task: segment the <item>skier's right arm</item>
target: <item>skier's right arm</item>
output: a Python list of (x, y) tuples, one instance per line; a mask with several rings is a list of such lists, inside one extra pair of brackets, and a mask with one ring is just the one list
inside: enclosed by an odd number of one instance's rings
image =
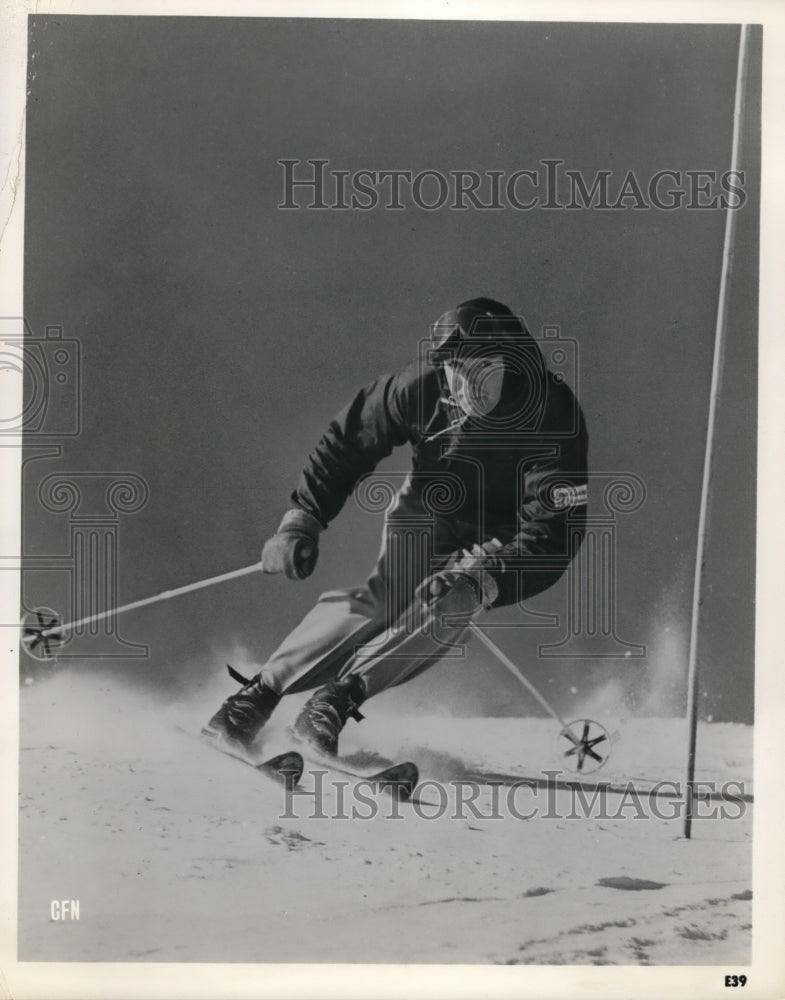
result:
[(319, 533), (338, 514), (360, 478), (368, 473), (397, 446), (411, 440), (412, 380), (401, 373), (381, 377), (358, 392), (347, 406), (333, 419), (309, 458), (296, 489), (290, 496), (294, 507), (285, 514), (277, 532), (265, 544), (262, 557), (266, 572), (275, 573), (284, 572), (290, 579), (304, 579), (314, 570), (318, 556)]
[(324, 527), (337, 516), (361, 477), (369, 473), (397, 447), (411, 440), (411, 387), (404, 373), (381, 376), (359, 391), (345, 408), (333, 419), (306, 463), (296, 490), (290, 495), (294, 504), (312, 515)]

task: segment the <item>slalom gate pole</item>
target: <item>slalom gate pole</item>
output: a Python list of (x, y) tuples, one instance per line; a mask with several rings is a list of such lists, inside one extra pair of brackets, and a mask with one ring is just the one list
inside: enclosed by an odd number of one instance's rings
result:
[(45, 637), (71, 630), (77, 627), (97, 621), (132, 610), (160, 602), (247, 575), (262, 571), (264, 565), (260, 562), (229, 572), (171, 590), (115, 608), (110, 609), (61, 625), (55, 625), (42, 631), (41, 635)]
[[(707, 527), (714, 433), (728, 311), (728, 289), (732, 262), (736, 223), (735, 209), (726, 208), (724, 240), (715, 330), (714, 350), (698, 529), (698, 535), (693, 592), (688, 667), (688, 694), (687, 717), (689, 731), (685, 787), (684, 837), (690, 840), (694, 803), (694, 783), (698, 710), (698, 676), (697, 653), (705, 542)], [(748, 36), (748, 27), (745, 23), (740, 29), (733, 121), (731, 172), (738, 170), (741, 134), (743, 119)]]

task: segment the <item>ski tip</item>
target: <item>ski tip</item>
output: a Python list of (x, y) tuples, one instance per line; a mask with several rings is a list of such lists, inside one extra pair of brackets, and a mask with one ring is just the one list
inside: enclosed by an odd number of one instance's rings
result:
[(256, 768), (264, 773), (281, 780), (287, 788), (292, 788), (298, 784), (304, 771), (304, 759), (298, 751), (288, 751), (257, 764)]
[(369, 778), (387, 791), (391, 792), (396, 798), (407, 800), (411, 798), (419, 781), (419, 770), (416, 764), (410, 761), (404, 761), (386, 768)]
[(288, 751), (266, 759), (260, 760), (239, 745), (225, 738), (220, 732), (205, 726), (198, 737), (201, 742), (224, 755), (248, 765), (266, 776), (281, 782), (288, 788), (293, 788), (300, 782), (304, 769), (304, 761), (302, 755), (295, 751)]

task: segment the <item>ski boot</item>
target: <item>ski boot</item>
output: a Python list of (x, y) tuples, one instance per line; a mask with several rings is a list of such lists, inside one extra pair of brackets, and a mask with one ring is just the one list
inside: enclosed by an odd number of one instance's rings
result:
[(294, 724), (294, 734), (322, 756), (337, 756), (339, 735), (349, 717), (361, 721), (363, 717), (357, 709), (367, 697), (362, 679), (356, 675), (350, 675), (340, 680), (332, 681), (315, 692), (304, 705)]
[(237, 744), (245, 750), (249, 750), (260, 730), (267, 722), (282, 697), (263, 682), (260, 674), (248, 680), (229, 667), (230, 676), (244, 685), (238, 692), (226, 699), (219, 709), (202, 729), (202, 736), (215, 743), (226, 742), (230, 744)]

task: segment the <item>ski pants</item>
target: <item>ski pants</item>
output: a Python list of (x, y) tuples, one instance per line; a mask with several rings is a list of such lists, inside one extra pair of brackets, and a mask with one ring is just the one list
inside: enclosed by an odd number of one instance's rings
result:
[[(458, 652), (468, 625), (467, 616), (442, 615), (438, 598), (427, 612), (414, 597), (421, 581), (452, 563), (461, 550), (496, 537), (505, 542), (502, 532), (480, 532), (478, 526), (429, 513), (407, 480), (387, 514), (379, 557), (365, 587), (324, 592), (315, 606), (286, 638), (261, 669), (262, 680), (276, 691), (286, 694), (304, 691), (350, 674), (362, 676), (368, 697), (416, 677), (450, 652)], [(563, 573), (570, 561), (566, 556), (562, 565), (534, 575), (525, 583), (525, 596), (530, 597), (552, 585)]]

